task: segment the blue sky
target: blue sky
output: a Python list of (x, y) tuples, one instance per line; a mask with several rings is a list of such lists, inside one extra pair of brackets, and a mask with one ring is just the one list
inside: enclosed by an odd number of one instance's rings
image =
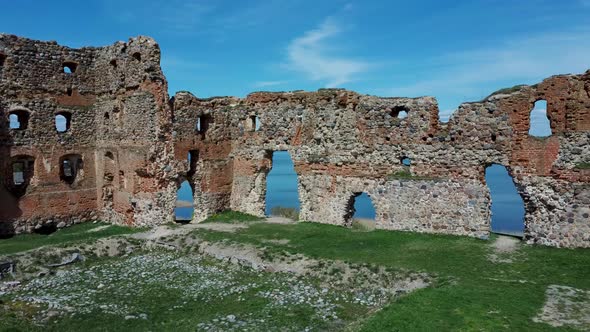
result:
[(0, 31), (45, 40), (53, 40), (72, 47), (108, 45), (140, 34), (155, 37), (162, 49), (162, 66), (168, 79), (171, 95), (180, 90), (188, 90), (200, 97), (223, 95), (243, 96), (257, 90), (283, 91), (300, 89), (313, 90), (323, 87), (340, 87), (382, 96), (410, 96), (433, 95), (439, 100), (442, 118), (446, 118), (461, 102), (479, 100), (497, 89), (523, 83), (532, 84), (552, 74), (582, 72), (590, 68), (590, 0), (454, 1), (370, 1), (341, 0), (325, 1), (290, 0), (196, 1), (185, 0), (151, 1), (147, 0), (57, 1), (20, 0), (3, 3), (0, 15)]

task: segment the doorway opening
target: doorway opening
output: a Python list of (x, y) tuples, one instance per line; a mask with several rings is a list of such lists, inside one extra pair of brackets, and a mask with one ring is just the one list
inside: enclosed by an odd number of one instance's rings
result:
[(349, 199), (346, 208), (345, 223), (356, 229), (367, 230), (371, 230), (375, 228), (376, 212), (372, 201), (368, 194), (364, 192), (359, 192), (353, 194)]
[(272, 167), (267, 176), (266, 182), (265, 213), (268, 216), (280, 216), (298, 220), (298, 216), (300, 208), (300, 203), (298, 193), (298, 181), (293, 162), (288, 151), (276, 151), (271, 153)]
[(193, 219), (194, 211), (194, 201), (193, 197), (194, 193), (193, 189), (188, 180), (184, 180), (177, 191), (177, 198), (175, 206), (175, 221), (179, 223), (189, 223)]
[(491, 232), (495, 233), (521, 237), (524, 235), (524, 216), (525, 214), (524, 203), (509, 172), (506, 167), (498, 164), (492, 164), (485, 169), (485, 179), (490, 192), (492, 204), (491, 205)]

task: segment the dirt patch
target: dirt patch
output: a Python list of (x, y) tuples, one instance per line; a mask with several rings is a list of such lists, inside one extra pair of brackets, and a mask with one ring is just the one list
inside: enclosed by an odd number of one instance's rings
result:
[(586, 331), (590, 331), (590, 291), (559, 285), (550, 285), (546, 291), (546, 301), (544, 306), (539, 314), (532, 320), (539, 323), (545, 323), (555, 327), (567, 326)]
[(493, 252), (488, 255), (488, 260), (495, 263), (513, 263), (514, 255), (518, 250), (520, 246), (521, 241), (514, 237), (499, 235), (498, 237), (491, 245)]
[(267, 240), (263, 240), (264, 243), (269, 243), (279, 245), (285, 245), (289, 244), (290, 240), (288, 239), (269, 239)]
[(228, 232), (232, 233), (238, 231), (236, 230), (244, 229), (249, 227), (249, 225), (244, 223), (204, 223), (200, 224), (196, 224), (195, 228), (202, 229), (212, 230), (215, 231)]
[(276, 224), (293, 224), (298, 222), (296, 221), (288, 218), (275, 216), (271, 216), (271, 217), (266, 218), (266, 222)]
[(98, 226), (100, 227), (93, 228), (87, 231), (87, 233), (89, 233), (98, 232), (108, 228), (112, 226), (113, 225), (101, 225), (103, 226)]

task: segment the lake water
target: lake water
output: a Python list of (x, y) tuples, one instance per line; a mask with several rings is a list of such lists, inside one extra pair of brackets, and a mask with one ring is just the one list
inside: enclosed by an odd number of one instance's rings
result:
[[(524, 206), (521, 198), (518, 194), (512, 180), (503, 166), (493, 165), (486, 169), (486, 181), (490, 189), (492, 197), (492, 223), (491, 227), (493, 232), (522, 236), (523, 231)], [(267, 177), (266, 214), (270, 215), (272, 208), (278, 206), (300, 209), (296, 176), (293, 163), (288, 152), (284, 151), (275, 151), (273, 155), (273, 166)], [(355, 218), (375, 219), (375, 211), (369, 197), (364, 193), (355, 199)], [(190, 187), (187, 181), (181, 185), (179, 192), (179, 200), (192, 201), (192, 192)], [(176, 209), (177, 219), (191, 219), (193, 209), (189, 207), (181, 207)]]
[(512, 179), (504, 166), (496, 165), (492, 165), (486, 169), (486, 181), (491, 193), (492, 199), (492, 204), (491, 208), (492, 214), (492, 218), (491, 227), (493, 232), (522, 236), (524, 229), (524, 203), (517, 191)]

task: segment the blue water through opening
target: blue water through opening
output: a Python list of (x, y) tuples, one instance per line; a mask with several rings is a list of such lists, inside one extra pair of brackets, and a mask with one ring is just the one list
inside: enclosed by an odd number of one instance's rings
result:
[[(181, 183), (180, 187), (177, 192), (177, 198), (175, 212), (175, 219), (178, 221), (191, 221), (194, 213), (194, 194), (191, 186), (188, 180), (186, 180)], [(189, 152), (187, 157), (188, 165), (191, 165), (191, 153)]]
[(524, 231), (524, 218), (525, 212), (524, 207), (524, 203), (521, 197), (518, 193), (515, 185), (505, 166), (494, 164), (486, 168), (485, 178), (490, 191), (492, 202), (491, 210), (492, 214), (491, 223), (491, 228), (492, 232), (517, 236), (522, 236)]
[(175, 219), (178, 221), (191, 221), (194, 212), (193, 199), (193, 192), (189, 182), (186, 180), (182, 182), (180, 187), (177, 192), (177, 198), (175, 212)]
[(272, 168), (267, 177), (266, 197), (265, 199), (266, 205), (265, 214), (270, 215), (273, 207), (283, 207), (300, 209), (300, 205), (298, 193), (298, 188), (297, 175), (295, 171), (293, 162), (291, 159), (290, 154), (286, 151), (274, 151), (272, 157)]
[(376, 213), (371, 200), (367, 194), (363, 192), (360, 196), (355, 197), (354, 206), (355, 212), (352, 219), (368, 219), (375, 220), (376, 216)]

